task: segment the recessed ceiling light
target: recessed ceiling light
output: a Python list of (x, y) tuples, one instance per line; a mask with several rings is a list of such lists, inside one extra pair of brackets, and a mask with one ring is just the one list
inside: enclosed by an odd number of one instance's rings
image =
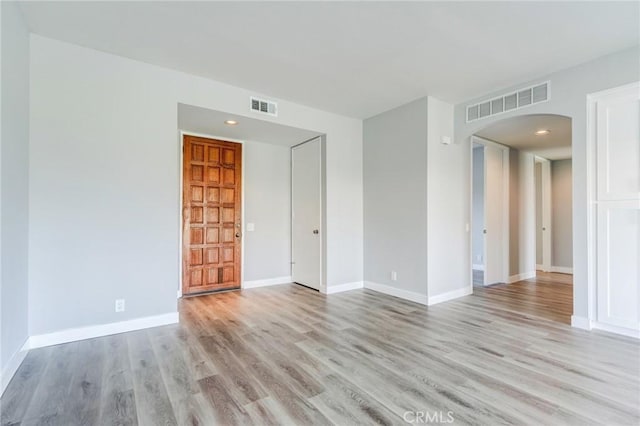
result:
[(227, 125), (236, 125), (239, 123), (235, 120), (226, 120), (224, 123)]
[(534, 133), (537, 135), (546, 135), (550, 133), (551, 131), (547, 129), (542, 129), (544, 130), (539, 130)]

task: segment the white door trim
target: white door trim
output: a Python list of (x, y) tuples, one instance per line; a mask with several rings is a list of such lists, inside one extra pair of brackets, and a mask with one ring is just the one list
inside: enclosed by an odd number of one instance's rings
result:
[[(509, 147), (472, 134), (470, 141), (470, 161), (469, 166), (471, 183), (469, 193), (470, 218), (473, 218), (472, 193), (473, 184), (472, 186), (473, 154), (473, 147), (474, 143), (480, 144), (486, 146), (491, 146), (502, 150), (503, 156), (503, 217), (509, 219), (509, 213)], [(503, 251), (502, 280), (506, 283), (509, 279), (509, 251), (510, 253), (509, 242), (510, 238), (509, 233), (509, 220), (503, 221), (503, 241), (502, 245)], [(470, 254), (469, 259), (472, 259), (472, 253), (473, 221), (470, 219), (469, 245), (470, 247)], [(473, 284), (473, 274), (471, 263), (469, 266), (471, 281)], [(486, 246), (485, 248), (485, 254), (483, 258), (483, 265), (486, 265)]]

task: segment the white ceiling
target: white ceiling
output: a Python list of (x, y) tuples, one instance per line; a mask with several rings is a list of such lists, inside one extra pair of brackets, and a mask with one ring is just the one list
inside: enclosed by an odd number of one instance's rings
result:
[[(185, 131), (210, 136), (219, 137), (228, 140), (261, 142), (286, 146), (292, 146), (308, 140), (320, 135), (320, 133), (261, 120), (183, 104), (178, 104), (178, 129)], [(239, 124), (232, 126), (224, 124), (225, 120), (235, 120)]]
[[(568, 159), (572, 157), (571, 152), (572, 135), (570, 118), (557, 115), (536, 114), (515, 117), (502, 120), (492, 124), (476, 133), (476, 135), (522, 151), (526, 151), (550, 160)], [(534, 135), (537, 130), (551, 130), (548, 135)]]
[(261, 2), (162, 2), (22, 1), (22, 8), (31, 31), (49, 37), (210, 78), (275, 97), (358, 118), (368, 117), (428, 94), (455, 103), (531, 79), (639, 44), (639, 2)]

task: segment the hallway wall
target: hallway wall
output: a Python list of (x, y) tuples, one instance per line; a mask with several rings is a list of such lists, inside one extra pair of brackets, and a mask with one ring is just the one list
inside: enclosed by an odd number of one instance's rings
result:
[(509, 232), (510, 249), (509, 264), (509, 277), (535, 274), (536, 247), (535, 240), (535, 192), (534, 169), (534, 155), (511, 148), (509, 150), (510, 170), (509, 185), (510, 189), (509, 204), (510, 215)]
[(572, 228), (573, 221), (572, 212), (572, 159), (551, 161), (552, 214), (552, 267), (569, 268), (573, 268), (573, 250), (572, 241), (573, 237)]
[(484, 236), (483, 231), (485, 223), (484, 176), (485, 171), (484, 156), (484, 147), (480, 146), (473, 149), (473, 178), (472, 201), (472, 207), (473, 211), (472, 216), (472, 228), (473, 232), (472, 239), (472, 263), (475, 269), (484, 265)]

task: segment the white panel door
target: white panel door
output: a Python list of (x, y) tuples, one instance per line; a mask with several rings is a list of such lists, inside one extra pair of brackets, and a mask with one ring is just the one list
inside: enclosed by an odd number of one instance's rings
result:
[(505, 204), (504, 169), (504, 150), (495, 147), (487, 144), (484, 149), (485, 167), (485, 213), (484, 246), (485, 262), (484, 285), (489, 285), (505, 281), (504, 267), (506, 260), (504, 256), (504, 248), (505, 240), (504, 225), (508, 218), (504, 217)]
[(630, 201), (611, 201), (598, 204), (597, 208), (598, 212), (597, 255), (598, 260), (597, 271), (598, 286), (597, 291), (597, 314), (599, 322), (610, 325), (635, 330), (640, 330), (640, 201)]
[(546, 272), (551, 271), (552, 261), (552, 225), (551, 221), (552, 213), (552, 206), (551, 202), (552, 198), (551, 189), (551, 161), (544, 159), (540, 159), (541, 167), (541, 224), (540, 223), (541, 228), (540, 233), (542, 237), (542, 270)]
[(597, 174), (598, 178), (597, 193), (598, 200), (613, 200), (640, 199), (640, 101), (639, 88), (631, 86), (627, 91), (615, 92), (597, 102)]
[(640, 84), (635, 84), (610, 91), (598, 98), (596, 106), (596, 203), (597, 215), (596, 219), (597, 299), (597, 323), (640, 332)]
[(321, 143), (319, 138), (313, 140), (292, 148), (292, 278), (294, 282), (319, 290), (321, 285), (321, 161)]

